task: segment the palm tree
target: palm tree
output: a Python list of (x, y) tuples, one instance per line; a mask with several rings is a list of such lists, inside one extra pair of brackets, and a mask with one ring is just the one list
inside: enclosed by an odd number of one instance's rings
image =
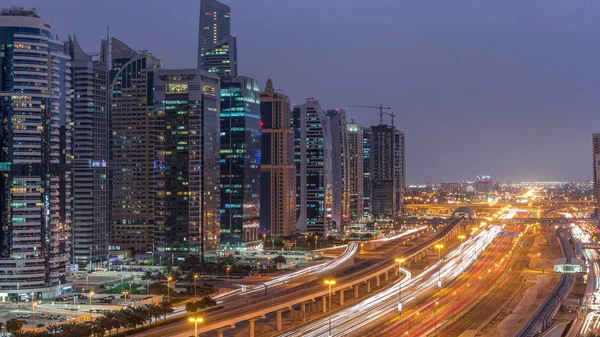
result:
[(151, 321), (151, 317), (150, 312), (148, 308), (144, 306), (140, 306), (142, 307), (137, 307), (132, 309), (140, 318), (140, 323), (143, 327), (145, 323)]
[(148, 313), (150, 318), (150, 323), (152, 323), (152, 321), (151, 319), (154, 318), (156, 323), (159, 318), (161, 314), (161, 310), (159, 306), (158, 307), (155, 303), (151, 303), (147, 305), (147, 307)]
[(172, 305), (169, 301), (162, 301), (159, 305), (163, 319), (164, 320), (166, 319), (166, 315), (170, 314), (174, 312)]
[(103, 333), (100, 335), (102, 336), (104, 335), (104, 331), (108, 331), (110, 336), (114, 327), (113, 324), (114, 317), (114, 313), (110, 312), (108, 313), (107, 313), (103, 316), (96, 319), (94, 325), (96, 327), (98, 327), (98, 329), (102, 329)]
[(154, 273), (153, 275), (152, 271), (149, 270), (145, 272), (144, 273), (141, 278), (143, 280), (152, 280), (154, 277)]
[(286, 259), (283, 255), (279, 255), (273, 259), (273, 262), (276, 264), (284, 264), (288, 261)]
[(14, 318), (7, 321), (6, 322), (6, 327), (7, 331), (13, 334), (17, 334), (17, 333), (21, 332), (22, 329), (24, 325), (24, 322), (20, 320)]
[(105, 318), (107, 317), (99, 317), (93, 320), (92, 329), (92, 333), (94, 337), (98, 336), (100, 337), (104, 337), (107, 330), (111, 331), (110, 330), (110, 326), (109, 325), (108, 329), (104, 326), (107, 324), (102, 321), (107, 319)]

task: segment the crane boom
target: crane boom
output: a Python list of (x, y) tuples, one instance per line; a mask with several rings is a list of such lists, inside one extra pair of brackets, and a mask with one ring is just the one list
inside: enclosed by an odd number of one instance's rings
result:
[[(368, 108), (375, 109), (379, 109), (380, 119), (380, 124), (383, 124), (383, 114), (384, 114), (383, 110), (389, 110), (392, 108), (390, 107), (384, 107), (383, 104), (381, 104), (377, 106), (363, 105), (348, 105), (349, 107)], [(388, 114), (387, 111), (386, 114)]]

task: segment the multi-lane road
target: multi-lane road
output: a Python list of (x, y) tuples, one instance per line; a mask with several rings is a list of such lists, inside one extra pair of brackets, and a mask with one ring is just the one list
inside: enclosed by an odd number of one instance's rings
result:
[(514, 279), (510, 276), (518, 261), (513, 253), (519, 251), (517, 237), (502, 236), (497, 238), (477, 261), (453, 282), (440, 292), (426, 294), (424, 303), (417, 305), (405, 316), (401, 317), (393, 324), (378, 332), (377, 335), (390, 335), (399, 336), (403, 335), (418, 336), (434, 335), (445, 336), (459, 336), (469, 329), (479, 325), (489, 314), (493, 313), (501, 302), (496, 301), (501, 298), (505, 300), (503, 295), (490, 290), (498, 286), (502, 286)]
[(451, 251), (439, 261), (433, 264), (423, 272), (417, 275), (406, 274), (411, 277), (406, 277), (392, 286), (381, 291), (357, 304), (345, 307), (331, 315), (331, 333), (329, 329), (329, 317), (323, 318), (298, 327), (279, 335), (288, 337), (295, 336), (345, 336), (360, 335), (372, 330), (377, 326), (381, 326), (381, 320), (385, 320), (398, 311), (398, 296), (401, 284), (402, 290), (401, 302), (403, 307), (408, 307), (412, 305), (423, 295), (438, 287), (440, 280), (443, 287), (459, 276), (493, 240), (500, 231), (499, 226), (492, 226), (481, 231), (474, 237), (466, 241), (457, 249)]
[[(271, 279), (266, 280), (261, 285), (221, 295), (216, 297), (223, 309), (205, 315), (205, 323), (250, 312), (257, 309), (261, 309), (274, 303), (296, 295), (306, 293), (313, 289), (322, 289), (322, 279), (327, 276), (345, 274), (361, 276), (361, 269), (356, 266), (365, 267), (379, 262), (377, 260), (371, 261), (364, 261), (360, 264), (353, 266), (347, 262), (356, 258), (361, 249), (360, 242), (351, 242), (340, 257), (322, 265), (314, 266), (295, 272)], [(175, 323), (136, 334), (135, 336), (152, 337), (164, 337), (184, 333), (190, 330), (190, 326), (188, 322)], [(383, 243), (380, 251), (395, 252), (401, 247), (400, 241), (404, 238), (414, 238), (426, 229), (426, 225), (414, 229), (410, 229), (390, 238), (380, 239)], [(181, 315), (185, 313), (181, 309), (176, 312)], [(423, 242), (429, 239), (423, 237)], [(384, 253), (381, 258), (387, 257)]]

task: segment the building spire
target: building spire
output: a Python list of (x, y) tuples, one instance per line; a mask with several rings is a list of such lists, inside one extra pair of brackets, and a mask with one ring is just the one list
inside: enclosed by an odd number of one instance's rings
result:
[(268, 78), (265, 89), (265, 92), (271, 93), (275, 91), (273, 86), (272, 79), (270, 78)]

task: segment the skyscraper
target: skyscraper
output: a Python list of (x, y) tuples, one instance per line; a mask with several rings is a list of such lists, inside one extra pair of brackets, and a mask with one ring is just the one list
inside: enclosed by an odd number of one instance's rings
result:
[(332, 199), (331, 228), (340, 231), (350, 223), (350, 197), (348, 181), (349, 177), (348, 147), (347, 134), (347, 124), (345, 111), (341, 109), (327, 110), (327, 115), (330, 120), (329, 122), (331, 134), (331, 141), (332, 149), (331, 153), (332, 169)]
[(237, 76), (237, 44), (235, 36), (228, 36), (220, 41), (216, 44), (206, 49), (202, 54), (202, 62), (201, 69), (202, 69), (220, 76), (229, 76), (233, 77)]
[(600, 133), (594, 133), (592, 138), (593, 142), (593, 170), (594, 188), (594, 192), (595, 214), (597, 218), (600, 211)]
[(237, 46), (235, 36), (231, 35), (231, 8), (215, 0), (201, 0), (199, 33), (198, 56), (198, 68), (214, 73), (220, 76), (229, 75), (233, 77), (237, 76)]
[(159, 61), (150, 53), (143, 51), (139, 52), (132, 49), (117, 39), (103, 40), (103, 50), (109, 50), (111, 62), (109, 75), (110, 111), (110, 219), (111, 228), (110, 248), (114, 250), (133, 250), (137, 252), (146, 252), (152, 249), (154, 224), (153, 195), (154, 191), (153, 180), (154, 139), (153, 134), (153, 85), (154, 73), (160, 66)]
[(155, 94), (154, 145), (154, 180), (155, 184), (154, 205), (154, 242), (156, 250), (160, 255), (166, 253), (181, 255), (198, 254), (203, 261), (204, 251), (217, 249), (219, 242), (219, 117), (219, 78), (198, 69), (161, 69), (154, 73)]
[(310, 232), (323, 233), (328, 230), (331, 217), (332, 199), (332, 162), (331, 155), (332, 147), (329, 120), (325, 112), (317, 101), (311, 98), (305, 104), (294, 106), (293, 115), (295, 160), (296, 168), (296, 183), (297, 189), (296, 198), (297, 220), (296, 229), (300, 232)]
[(84, 52), (76, 38), (70, 39), (65, 46), (66, 52), (72, 58), (73, 96), (73, 192), (72, 261), (82, 266), (87, 266), (91, 269), (106, 259), (108, 254), (109, 215), (108, 195), (109, 191), (108, 182), (108, 113), (108, 67), (105, 53), (95, 57)]
[(39, 17), (35, 10), (13, 8), (0, 10), (0, 233), (0, 263), (2, 267), (0, 274), (0, 297), (16, 299), (20, 293), (34, 294), (34, 298), (51, 298), (71, 288), (69, 267), (70, 247), (70, 232), (72, 213), (70, 205), (71, 193), (71, 67), (69, 55), (64, 53), (64, 44), (53, 37), (50, 24)]
[(225, 77), (221, 80), (220, 141), (220, 182), (221, 186), (220, 197), (220, 203), (221, 241), (222, 245), (237, 246), (244, 242), (259, 240), (260, 182), (261, 140), (259, 89), (256, 80), (243, 76), (233, 78)]
[(215, 0), (201, 0), (200, 5), (199, 25), (198, 62), (198, 67), (202, 69), (202, 64), (201, 57), (202, 53), (218, 43), (221, 40), (231, 35), (231, 11), (230, 7)]
[(373, 214), (372, 211), (372, 200), (373, 178), (372, 171), (373, 173), (373, 161), (372, 157), (373, 135), (371, 128), (364, 128), (363, 131), (363, 202), (363, 218), (371, 218)]
[(262, 126), (260, 184), (260, 220), (261, 230), (274, 236), (292, 236), (296, 230), (296, 167), (294, 163), (294, 129), (292, 123), (293, 117), (290, 108), (290, 101), (288, 96), (276, 92), (271, 79), (268, 79), (264, 92), (260, 93), (261, 120)]
[(361, 125), (353, 123), (347, 123), (348, 165), (348, 187), (349, 199), (350, 219), (353, 221), (362, 221), (363, 217), (364, 203), (364, 166), (363, 158), (364, 154), (363, 141), (363, 130)]
[(403, 131), (395, 130), (395, 173), (396, 171), (395, 180), (396, 187), (395, 185), (396, 200), (395, 215), (401, 215), (404, 211), (404, 202), (403, 200), (405, 185), (405, 135)]
[(396, 131), (394, 127), (386, 125), (371, 126), (372, 134), (372, 175), (373, 179), (372, 200), (372, 213), (375, 218), (390, 218), (396, 214), (397, 207), (396, 180), (398, 173), (396, 169), (397, 163), (396, 156), (397, 152)]

